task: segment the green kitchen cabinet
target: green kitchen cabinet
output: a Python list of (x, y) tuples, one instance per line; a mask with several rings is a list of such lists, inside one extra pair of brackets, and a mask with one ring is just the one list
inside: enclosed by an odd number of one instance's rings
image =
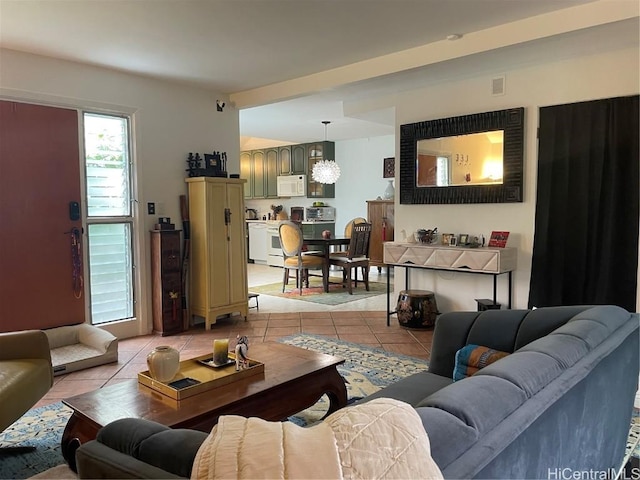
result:
[(262, 150), (251, 150), (253, 172), (251, 180), (253, 184), (253, 198), (263, 198), (266, 196), (265, 179), (266, 168), (265, 167), (265, 152)]
[(323, 160), (335, 160), (335, 146), (334, 142), (325, 141), (306, 144), (307, 176), (307, 198), (335, 198), (335, 184), (324, 184), (314, 181), (312, 175), (313, 167), (316, 162)]
[(277, 198), (277, 178), (278, 174), (279, 152), (279, 148), (267, 148), (265, 152), (264, 160), (265, 164), (264, 175), (265, 197), (268, 198)]
[(292, 169), (291, 146), (278, 147), (278, 160), (277, 158), (278, 166), (278, 175), (292, 175)]
[(296, 175), (307, 174), (307, 163), (306, 144), (299, 144), (297, 145), (291, 145), (291, 174)]
[(252, 153), (249, 151), (240, 152), (240, 178), (247, 180), (244, 184), (244, 198), (249, 199), (253, 198), (253, 170)]

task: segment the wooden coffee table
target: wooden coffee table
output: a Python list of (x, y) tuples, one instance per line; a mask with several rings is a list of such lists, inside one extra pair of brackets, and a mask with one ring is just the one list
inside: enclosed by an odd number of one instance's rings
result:
[(284, 344), (269, 342), (250, 346), (250, 357), (265, 364), (264, 374), (253, 375), (179, 401), (175, 400), (139, 383), (137, 378), (62, 400), (74, 411), (64, 430), (61, 443), (63, 456), (71, 466), (75, 469), (75, 451), (80, 444), (95, 439), (99, 429), (109, 423), (122, 418), (143, 418), (174, 428), (188, 428), (209, 432), (217, 422), (219, 416), (232, 414), (258, 417), (271, 421), (280, 421), (315, 404), (323, 394), (327, 394), (330, 401), (329, 414), (347, 405), (347, 393), (344, 381), (336, 369), (337, 365), (344, 363), (343, 359)]

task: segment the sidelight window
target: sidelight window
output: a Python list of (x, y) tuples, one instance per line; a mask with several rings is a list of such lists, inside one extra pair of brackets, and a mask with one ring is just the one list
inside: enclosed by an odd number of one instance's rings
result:
[(129, 119), (123, 116), (83, 113), (84, 133), (86, 189), (89, 284), (91, 323), (95, 325), (134, 317), (133, 246), (133, 227), (130, 140)]

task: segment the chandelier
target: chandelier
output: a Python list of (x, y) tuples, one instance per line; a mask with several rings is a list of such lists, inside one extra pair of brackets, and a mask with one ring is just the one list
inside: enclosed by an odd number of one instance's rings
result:
[[(312, 172), (312, 179), (317, 182), (325, 184), (334, 184), (340, 176), (340, 168), (334, 160), (329, 160), (325, 159), (315, 163)], [(325, 143), (327, 140), (327, 125), (332, 122), (328, 121), (322, 121), (325, 127)]]

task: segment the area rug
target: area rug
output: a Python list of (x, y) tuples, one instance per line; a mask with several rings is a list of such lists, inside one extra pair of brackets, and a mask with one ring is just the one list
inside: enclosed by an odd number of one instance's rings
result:
[[(345, 363), (336, 367), (345, 380), (349, 404), (365, 397), (396, 381), (408, 376), (428, 369), (428, 361), (404, 355), (392, 353), (348, 342), (312, 334), (297, 334), (277, 340), (280, 342), (346, 359)], [(310, 425), (321, 420), (328, 410), (330, 400), (324, 395), (315, 405), (291, 418), (289, 420), (299, 425)]]
[(338, 305), (363, 299), (383, 294), (386, 294), (386, 284), (378, 282), (369, 282), (370, 291), (366, 291), (363, 281), (359, 281), (356, 289), (355, 285), (352, 290), (354, 294), (349, 294), (346, 288), (343, 287), (339, 278), (330, 278), (329, 292), (325, 294), (322, 284), (322, 279), (318, 277), (311, 277), (309, 287), (304, 287), (301, 296), (299, 290), (295, 285), (295, 278), (290, 279), (289, 283), (283, 294), (281, 282), (254, 287), (250, 287), (250, 292), (295, 300), (299, 300), (324, 305)]
[(30, 410), (17, 421), (0, 434), (0, 447), (11, 446), (33, 446), (37, 449), (32, 452), (16, 455), (7, 455), (0, 452), (0, 479), (23, 479), (28, 478), (55, 466), (65, 463), (61, 453), (60, 445), (62, 434), (67, 422), (73, 411), (60, 402)]

